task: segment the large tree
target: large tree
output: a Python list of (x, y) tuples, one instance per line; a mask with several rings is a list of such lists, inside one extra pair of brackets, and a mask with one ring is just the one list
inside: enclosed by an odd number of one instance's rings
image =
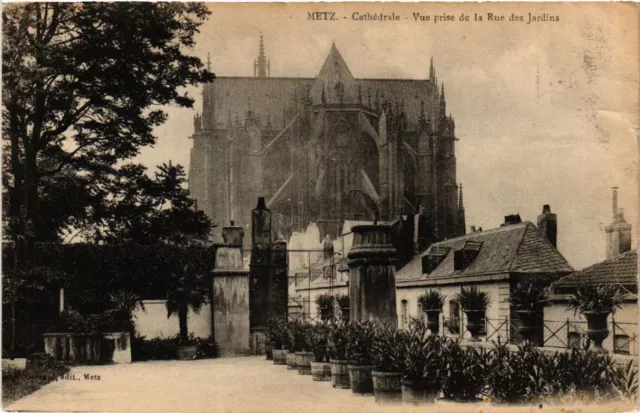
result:
[[(166, 121), (163, 105), (192, 106), (194, 100), (181, 90), (184, 86), (213, 81), (214, 75), (204, 68), (199, 58), (188, 55), (199, 27), (210, 14), (205, 5), (190, 3), (99, 2), (93, 3), (24, 3), (3, 7), (3, 140), (8, 156), (4, 161), (4, 188), (7, 199), (7, 220), (5, 228), (17, 244), (21, 262), (28, 261), (31, 241), (53, 236), (62, 228), (74, 225), (75, 216), (82, 217), (85, 211), (66, 211), (51, 218), (42, 213), (42, 200), (53, 206), (62, 199), (56, 187), (89, 205), (100, 200), (83, 198), (92, 194), (87, 189), (109, 175), (113, 175), (119, 162), (134, 157), (141, 148), (155, 143), (153, 128)], [(66, 208), (71, 204), (64, 201), (60, 208)]]

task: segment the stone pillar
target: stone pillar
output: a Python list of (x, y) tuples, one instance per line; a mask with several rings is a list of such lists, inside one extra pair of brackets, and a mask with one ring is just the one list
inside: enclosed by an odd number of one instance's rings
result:
[(256, 208), (252, 210), (251, 216), (252, 226), (252, 245), (250, 267), (250, 308), (251, 350), (252, 354), (261, 354), (264, 343), (264, 332), (266, 325), (268, 309), (268, 298), (270, 286), (272, 255), (271, 212), (266, 206), (264, 198), (260, 197)]
[(396, 251), (392, 243), (392, 236), (391, 227), (384, 225), (360, 225), (352, 228), (354, 235), (353, 244), (348, 256), (348, 264), (350, 271), (349, 280), (350, 320), (375, 320), (384, 322), (392, 326), (397, 326), (395, 280), (395, 269), (394, 265)]
[(242, 246), (244, 231), (241, 227), (235, 226), (232, 220), (231, 225), (222, 229), (222, 234), (225, 244), (215, 244), (215, 266), (213, 272), (212, 333), (219, 346), (221, 356), (245, 355), (249, 354), (250, 344), (249, 309), (249, 272), (243, 268)]

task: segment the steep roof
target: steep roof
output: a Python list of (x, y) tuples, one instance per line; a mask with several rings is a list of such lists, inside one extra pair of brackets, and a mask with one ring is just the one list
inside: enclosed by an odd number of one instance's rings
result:
[[(418, 256), (399, 271), (396, 276), (397, 282), (404, 282), (459, 277), (465, 277), (505, 273), (568, 273), (574, 270), (558, 251), (537, 229), (530, 221), (518, 224), (510, 225), (490, 230), (477, 232), (433, 244), (426, 252)], [(462, 249), (468, 241), (482, 243), (477, 255), (464, 270), (454, 270), (454, 251)], [(422, 274), (422, 257), (433, 251), (442, 249), (448, 249), (446, 256), (430, 274)]]
[[(346, 63), (334, 43), (319, 73), (311, 90), (310, 97), (314, 104), (328, 103), (356, 103), (356, 88), (354, 78)], [(342, 90), (342, 98), (340, 98), (338, 90), (341, 86)]]
[(637, 250), (633, 251), (629, 251), (611, 259), (600, 262), (571, 274), (559, 280), (552, 285), (555, 287), (561, 288), (570, 287), (576, 287), (580, 285), (591, 285), (604, 283), (609, 284), (613, 284), (632, 285), (637, 283), (638, 265), (638, 261)]

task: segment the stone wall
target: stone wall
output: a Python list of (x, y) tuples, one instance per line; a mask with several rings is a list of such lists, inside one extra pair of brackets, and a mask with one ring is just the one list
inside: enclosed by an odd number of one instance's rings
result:
[[(134, 314), (134, 320), (136, 333), (141, 336), (146, 336), (146, 339), (159, 338), (168, 338), (179, 334), (179, 323), (177, 314), (173, 314), (170, 318), (167, 318), (167, 312), (165, 304), (165, 300), (144, 300), (144, 310), (138, 309)], [(212, 329), (211, 322), (211, 309), (209, 305), (204, 305), (197, 315), (190, 308), (188, 316), (188, 331), (197, 337), (208, 338), (211, 334)]]

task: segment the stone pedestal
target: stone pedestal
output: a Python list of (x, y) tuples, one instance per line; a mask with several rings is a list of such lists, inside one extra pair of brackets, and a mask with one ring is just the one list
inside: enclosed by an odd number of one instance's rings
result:
[(397, 326), (395, 283), (395, 269), (394, 264), (396, 252), (392, 244), (391, 227), (384, 225), (360, 225), (352, 228), (354, 235), (353, 244), (348, 256), (348, 264), (350, 271), (349, 280), (350, 320), (374, 320), (384, 322), (392, 326)]
[(219, 347), (221, 356), (249, 355), (250, 340), (249, 319), (249, 272), (243, 268), (242, 245), (242, 229), (232, 226), (223, 228), (223, 234), (228, 235), (224, 239), (229, 243), (215, 245), (215, 267), (212, 273), (212, 288), (213, 294), (212, 317), (212, 324), (213, 336)]

